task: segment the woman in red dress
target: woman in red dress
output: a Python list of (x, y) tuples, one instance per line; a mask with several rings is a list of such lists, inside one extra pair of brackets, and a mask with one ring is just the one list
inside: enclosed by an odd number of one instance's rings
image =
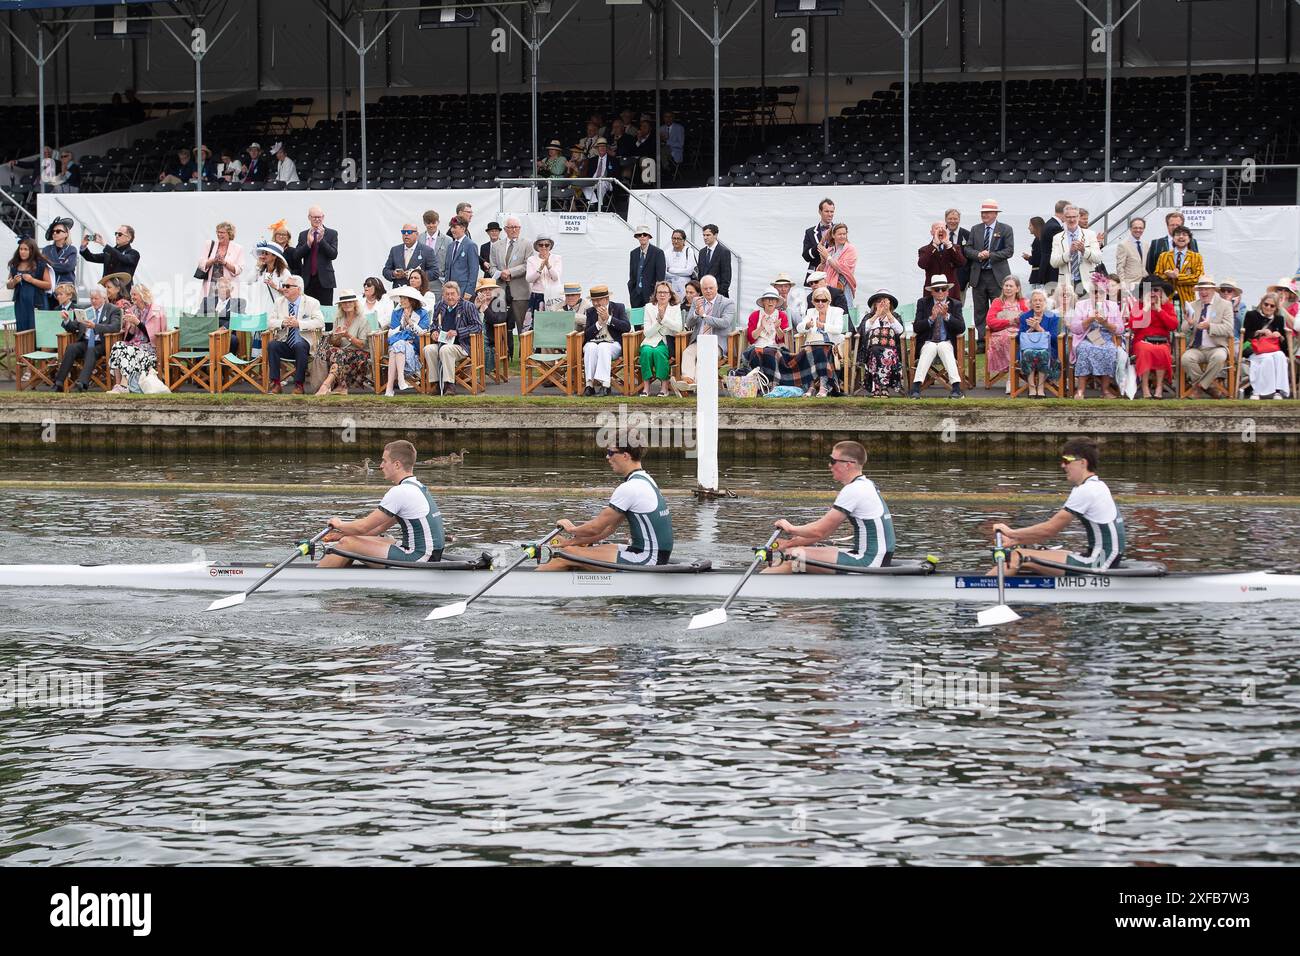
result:
[[(1020, 279), (1009, 275), (1003, 282), (1001, 295), (990, 302), (986, 317), (986, 380), (1008, 371), (1011, 359), (1010, 328), (1018, 328), (1019, 318), (1029, 307), (1022, 295)], [(1011, 383), (1009, 375), (1006, 382), (1006, 392), (1011, 393)]]
[(1129, 317), (1132, 336), (1132, 350), (1137, 376), (1144, 398), (1152, 398), (1149, 375), (1155, 373), (1155, 398), (1161, 400), (1165, 378), (1172, 377), (1171, 337), (1179, 322), (1170, 298), (1173, 288), (1167, 281), (1149, 276), (1144, 284), (1147, 290), (1145, 303), (1134, 299), (1129, 302)]

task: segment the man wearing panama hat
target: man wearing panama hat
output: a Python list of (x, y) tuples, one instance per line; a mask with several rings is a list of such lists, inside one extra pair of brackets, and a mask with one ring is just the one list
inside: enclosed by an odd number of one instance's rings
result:
[(638, 247), (631, 250), (629, 257), (629, 275), (628, 286), (631, 308), (644, 307), (651, 297), (656, 284), (666, 278), (666, 261), (664, 251), (651, 243), (652, 233), (648, 225), (637, 225), (634, 230), (634, 236), (638, 242)]
[(970, 236), (963, 250), (970, 267), (969, 285), (978, 340), (982, 343), (984, 336), (984, 323), (991, 301), (1000, 295), (1002, 283), (1010, 273), (1009, 259), (1014, 255), (1014, 236), (1012, 228), (998, 220), (1000, 209), (996, 200), (990, 199), (981, 204), (980, 211), (981, 224), (971, 229)]
[(913, 329), (915, 336), (917, 350), (914, 377), (909, 396), (919, 400), (926, 376), (936, 357), (942, 361), (950, 383), (952, 398), (962, 398), (961, 381), (955, 355), (954, 344), (965, 332), (965, 322), (962, 312), (962, 303), (949, 297), (953, 284), (942, 274), (933, 275), (926, 287), (926, 295), (918, 301)]
[(566, 172), (566, 165), (562, 153), (562, 143), (557, 139), (553, 139), (546, 145), (547, 155), (537, 161), (537, 172), (540, 177), (549, 177), (554, 178), (563, 177)]
[(1212, 396), (1218, 398), (1228, 398), (1228, 393), (1217, 381), (1227, 362), (1230, 349), (1234, 343), (1232, 306), (1218, 294), (1218, 284), (1210, 276), (1202, 276), (1195, 286), (1197, 299), (1184, 310), (1182, 333), (1190, 344), (1181, 357), (1180, 366), (1196, 397)]

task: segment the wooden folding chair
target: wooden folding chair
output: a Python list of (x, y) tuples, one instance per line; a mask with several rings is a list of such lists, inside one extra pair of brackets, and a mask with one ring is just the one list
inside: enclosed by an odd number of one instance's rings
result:
[[(216, 356), (214, 372), (216, 379), (215, 387), (217, 392), (226, 392), (239, 382), (247, 383), (257, 392), (265, 394), (267, 387), (265, 383), (265, 354), (261, 353), (253, 359), (251, 351), (253, 342), (262, 340), (262, 334), (267, 330), (267, 315), (263, 313), (258, 315), (234, 314), (230, 316), (228, 329), (218, 329), (211, 349)], [(230, 350), (232, 341), (242, 342), (238, 352)], [(251, 356), (242, 359), (241, 354)]]
[(582, 373), (582, 333), (574, 330), (573, 312), (535, 312), (532, 329), (521, 334), (519, 339), (521, 362), (521, 395), (527, 395), (544, 385), (552, 385), (562, 390), (565, 395), (572, 396), (578, 391), (578, 380)]
[(14, 340), (15, 330), (15, 318), (12, 303), (0, 304), (0, 378), (13, 377), (16, 359), (16, 349)]
[[(53, 386), (53, 376), (56, 372), (60, 356), (59, 347), (59, 335), (62, 331), (62, 312), (38, 310), (35, 314), (35, 328), (15, 333), (15, 343), (16, 361), (15, 365), (16, 387), (19, 391), (36, 388), (41, 384)], [(30, 376), (27, 382), (23, 381), (24, 372)]]
[(484, 333), (472, 333), (468, 340), (469, 346), (466, 355), (458, 361), (455, 370), (455, 386), (464, 388), (471, 394), (480, 394), (486, 390), (485, 346)]
[[(1060, 371), (1056, 382), (1047, 381), (1044, 389), (1057, 398), (1068, 397), (1067, 350), (1064, 334), (1058, 334), (1054, 339)], [(1013, 330), (1011, 337), (1011, 362), (1009, 373), (1012, 388), (1010, 397), (1015, 398), (1025, 394), (1029, 386), (1027, 380), (1021, 380), (1019, 370), (1020, 348), (1018, 333)]]
[[(1181, 328), (1176, 332), (1178, 340), (1177, 355), (1178, 360), (1176, 371), (1178, 379), (1177, 394), (1180, 399), (1188, 397), (1192, 393), (1192, 388), (1183, 372), (1183, 357), (1189, 346), (1187, 337)], [(1234, 397), (1236, 393), (1237, 369), (1237, 357), (1235, 353), (1236, 349), (1229, 347), (1227, 357), (1221, 376), (1226, 379), (1226, 388), (1229, 398)]]
[[(107, 392), (112, 386), (112, 378), (108, 363), (112, 348), (122, 337), (122, 333), (101, 333), (96, 337), (103, 342), (104, 349), (103, 354), (95, 359), (95, 366), (91, 374), (90, 383)], [(79, 377), (80, 369), (84, 367), (85, 358), (73, 363), (63, 383), (62, 390), (66, 393), (71, 391)], [(60, 330), (58, 338), (59, 365), (63, 362), (67, 349), (75, 345), (76, 339), (75, 334)], [(74, 310), (80, 312), (85, 310)]]
[(493, 382), (498, 384), (508, 382), (510, 370), (509, 343), (511, 331), (506, 323), (499, 323), (491, 327), (493, 337), (494, 355), (494, 364), (492, 370), (492, 376)]
[(639, 352), (644, 339), (644, 307), (627, 310), (631, 330), (622, 336), (622, 354), (611, 366), (611, 387), (626, 396), (632, 396), (640, 387), (642, 383), (640, 372)]
[[(182, 314), (179, 319), (179, 327), (166, 333), (159, 341), (166, 345), (158, 348), (159, 363), (162, 367), (164, 381), (174, 393), (185, 383), (190, 382), (210, 393), (218, 392), (218, 357), (223, 354), (220, 349), (222, 342), (228, 343), (228, 336), (222, 340), (218, 335), (220, 328), (218, 316), (213, 315)], [(166, 364), (161, 360), (165, 354)]]

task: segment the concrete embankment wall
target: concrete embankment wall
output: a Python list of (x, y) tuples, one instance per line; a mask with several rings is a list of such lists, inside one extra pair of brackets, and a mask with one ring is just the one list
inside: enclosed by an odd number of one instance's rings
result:
[[(57, 446), (61, 449), (139, 454), (337, 452), (344, 443), (366, 448), (397, 438), (412, 439), (426, 456), (462, 449), (503, 458), (548, 457), (592, 449), (600, 431), (627, 425), (649, 430), (652, 443), (683, 457), (694, 444), (692, 402), (648, 399), (537, 400), (412, 398), (386, 401), (369, 397), (317, 399), (282, 396), (48, 396), (11, 394), (0, 401), (0, 451)], [(911, 401), (895, 400), (722, 401), (720, 412), (720, 456), (734, 461), (796, 460), (824, 455), (836, 441), (851, 438), (865, 442), (876, 460), (1040, 461), (1055, 452), (1065, 437), (1082, 434), (1103, 438), (1108, 461), (1198, 462), (1210, 458), (1255, 461), (1300, 461), (1300, 404), (1292, 402)]]

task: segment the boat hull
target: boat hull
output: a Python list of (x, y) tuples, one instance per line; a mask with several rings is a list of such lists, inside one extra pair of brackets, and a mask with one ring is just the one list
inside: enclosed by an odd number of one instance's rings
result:
[[(1273, 600), (1300, 600), (1300, 575), (1257, 572), (1171, 575), (1158, 578), (1047, 577), (1030, 576), (1007, 579), (1007, 601), (1015, 604), (1110, 603), (1251, 603)], [(820, 574), (770, 575), (751, 581), (739, 600), (784, 601), (869, 601), (997, 603), (996, 579), (984, 575), (937, 573), (921, 576), (824, 575)], [(121, 565), (0, 565), (0, 587), (102, 587), (126, 590), (166, 590), (235, 593), (252, 586), (270, 567), (262, 565), (190, 563)], [(505, 576), (485, 597), (496, 599), (724, 598), (741, 578), (740, 570), (719, 570), (693, 574), (658, 574), (646, 572), (567, 571), (550, 573), (521, 568)], [(264, 592), (317, 592), (339, 590), (372, 590), (456, 598), (470, 595), (489, 579), (492, 572), (354, 568), (334, 569), (290, 565), (260, 589)]]

